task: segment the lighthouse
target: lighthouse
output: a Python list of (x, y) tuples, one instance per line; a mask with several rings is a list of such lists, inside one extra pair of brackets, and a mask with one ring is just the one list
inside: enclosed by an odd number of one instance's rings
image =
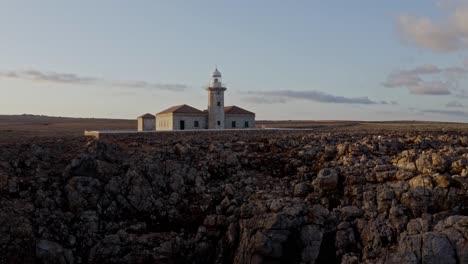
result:
[(224, 93), (227, 89), (221, 80), (221, 73), (217, 68), (211, 73), (209, 85), (206, 89), (208, 92), (208, 109), (203, 111), (185, 104), (173, 106), (156, 114), (156, 130), (191, 130), (210, 129), (214, 130), (231, 129), (255, 129), (255, 113), (246, 110), (234, 105), (229, 106), (225, 106), (224, 97)]
[(211, 76), (211, 79), (209, 87), (207, 87), (208, 95), (208, 129), (225, 129), (224, 102), (224, 92), (226, 91), (226, 87), (224, 87), (221, 80), (222, 76), (218, 69), (217, 70), (217, 66)]

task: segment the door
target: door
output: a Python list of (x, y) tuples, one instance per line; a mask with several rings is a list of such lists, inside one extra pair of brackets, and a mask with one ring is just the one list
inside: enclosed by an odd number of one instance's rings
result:
[(184, 120), (180, 120), (180, 130), (184, 130), (185, 128), (185, 121)]

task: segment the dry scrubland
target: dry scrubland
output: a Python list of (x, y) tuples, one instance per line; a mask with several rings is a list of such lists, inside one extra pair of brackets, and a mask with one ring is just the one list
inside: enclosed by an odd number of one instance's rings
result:
[[(33, 141), (38, 140), (63, 138), (81, 136), (85, 130), (135, 130), (137, 125), (136, 120), (120, 119), (82, 118), (52, 117), (48, 116), (28, 115), (0, 115), (0, 142), (11, 142), (27, 140)], [(424, 131), (464, 131), (468, 130), (468, 123), (463, 124), (459, 123), (429, 122), (407, 121), (383, 122), (345, 121), (266, 121), (261, 120), (257, 122), (257, 128), (282, 128), (313, 129), (319, 131), (367, 131), (371, 132), (400, 131), (409, 131), (413, 130)]]
[[(46, 126), (55, 128), (52, 133), (45, 130), (34, 137), (26, 127), (37, 128), (39, 124), (1, 125), (0, 131), (13, 130), (0, 135), (0, 263), (286, 263), (468, 263), (468, 126), (463, 124), (400, 122), (289, 122), (291, 126), (314, 127), (317, 131), (254, 131), (193, 134), (167, 134), (163, 137), (118, 137), (97, 141), (80, 136), (81, 130), (74, 119), (74, 129), (61, 120)], [(285, 122), (259, 122), (259, 125), (288, 126)], [(132, 127), (134, 121), (115, 121), (116, 129), (122, 123)], [(98, 123), (87, 123), (89, 127), (99, 127), (109, 121)], [(59, 133), (58, 126), (66, 127), (66, 133)]]
[(82, 135), (84, 130), (103, 130), (124, 129), (122, 130), (136, 129), (137, 124), (136, 120), (112, 119), (75, 118), (57, 117), (30, 115), (0, 115), (0, 140), (6, 141), (23, 140), (38, 138), (50, 137), (52, 139), (58, 137), (63, 137), (78, 136)]

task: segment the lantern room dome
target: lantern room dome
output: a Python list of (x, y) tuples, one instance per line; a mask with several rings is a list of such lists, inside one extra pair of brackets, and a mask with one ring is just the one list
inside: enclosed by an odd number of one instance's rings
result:
[(217, 68), (215, 68), (214, 73), (213, 71), (212, 77), (216, 77), (217, 78), (221, 77), (221, 74)]

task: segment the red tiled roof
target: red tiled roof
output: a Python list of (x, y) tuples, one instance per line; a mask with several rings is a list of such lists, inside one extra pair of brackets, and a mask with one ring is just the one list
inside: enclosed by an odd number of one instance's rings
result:
[(149, 113), (147, 113), (145, 114), (138, 117), (139, 118), (155, 118), (155, 116)]
[(190, 106), (183, 104), (185, 105), (179, 105), (171, 107), (161, 112), (157, 113), (158, 116), (158, 114), (175, 113), (182, 113), (199, 114), (203, 114), (203, 112), (197, 109)]
[(251, 112), (236, 106), (227, 106), (223, 108), (225, 109), (224, 110), (225, 114), (244, 114), (255, 115), (255, 113)]

